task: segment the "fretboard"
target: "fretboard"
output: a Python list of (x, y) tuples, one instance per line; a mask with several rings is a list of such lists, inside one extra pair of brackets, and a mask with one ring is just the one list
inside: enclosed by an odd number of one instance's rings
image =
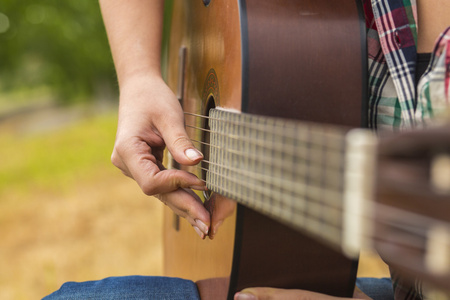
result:
[(214, 109), (210, 113), (210, 163), (206, 181), (208, 188), (275, 219), (320, 238), (332, 245), (343, 248), (348, 255), (356, 254), (362, 243), (357, 238), (367, 225), (362, 219), (372, 194), (372, 187), (375, 150), (375, 138), (369, 131), (363, 130), (349, 131), (343, 128), (232, 112)]

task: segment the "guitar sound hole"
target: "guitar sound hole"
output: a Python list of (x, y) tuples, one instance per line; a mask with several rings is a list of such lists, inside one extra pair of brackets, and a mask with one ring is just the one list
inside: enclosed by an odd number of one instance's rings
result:
[[(209, 118), (204, 118), (203, 127), (202, 139), (204, 143), (201, 145), (201, 150), (204, 156), (204, 160), (201, 162), (202, 170), (202, 179), (206, 181), (207, 179), (207, 173), (209, 169), (210, 161), (210, 133)], [(209, 115), (209, 110), (215, 108), (215, 102), (213, 96), (209, 97), (205, 108), (204, 115), (207, 116)], [(207, 201), (211, 197), (212, 191), (209, 190), (204, 192), (204, 196)]]

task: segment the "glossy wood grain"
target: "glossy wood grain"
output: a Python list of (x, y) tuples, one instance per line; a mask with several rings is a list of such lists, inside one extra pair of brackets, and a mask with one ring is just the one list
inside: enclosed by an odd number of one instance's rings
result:
[[(244, 81), (243, 110), (249, 113), (356, 127), (365, 126), (365, 71), (363, 63), (365, 56), (361, 42), (364, 38), (361, 34), (362, 23), (359, 18), (356, 2), (351, 0), (332, 1), (304, 0), (263, 1), (246, 0), (246, 18), (248, 33), (248, 39), (243, 47), (248, 59), (244, 64)], [(239, 207), (241, 215), (245, 216), (238, 228), (239, 235), (237, 241), (241, 242), (240, 253), (235, 252), (235, 258), (239, 257), (239, 266), (233, 269), (232, 282), (236, 290), (256, 284), (289, 288), (302, 288), (342, 296), (350, 296), (353, 290), (355, 271), (355, 263), (325, 246), (297, 233), (283, 225), (269, 220), (262, 216), (243, 207)], [(280, 269), (257, 268), (265, 262), (273, 260), (273, 265), (284, 266)], [(297, 261), (293, 257), (303, 257)]]
[[(364, 123), (363, 87), (364, 81), (362, 63), (364, 55), (361, 46), (361, 25), (355, 0), (289, 0), (271, 1), (267, 0), (227, 1), (212, 0), (207, 8), (201, 0), (185, 1), (175, 1), (170, 38), (168, 84), (175, 92), (179, 81), (179, 48), (186, 47), (186, 58), (183, 100), (184, 110), (198, 114), (205, 114), (208, 99), (213, 97), (217, 106), (251, 113), (358, 127)], [(234, 237), (235, 215), (226, 221), (213, 241), (199, 239), (186, 221), (180, 220), (179, 231), (174, 229), (174, 214), (167, 210), (165, 214), (165, 226), (169, 231), (165, 233), (165, 275), (198, 280), (213, 277), (227, 277), (231, 274), (229, 297), (242, 288), (254, 285), (308, 289), (343, 296), (351, 296), (356, 272), (355, 263), (338, 253), (300, 233), (247, 209), (239, 208), (237, 230)], [(214, 286), (214, 282), (227, 285), (226, 280), (213, 280), (199, 283), (200, 288)], [(186, 124), (203, 125), (195, 117), (186, 116)], [(188, 133), (197, 138), (199, 134), (188, 128)], [(221, 300), (225, 294), (208, 296)], [(200, 176), (195, 168), (184, 168)], [(214, 80), (207, 80), (214, 69)]]
[[(198, 114), (204, 114), (209, 96), (215, 96), (216, 105), (228, 108), (240, 110), (241, 104), (241, 64), (240, 27), (238, 5), (237, 1), (212, 1), (210, 6), (206, 8), (201, 0), (195, 1), (175, 1), (172, 23), (169, 51), (169, 57), (168, 84), (175, 92), (178, 88), (179, 76), (179, 49), (186, 46), (185, 82), (183, 100), (184, 110)], [(234, 242), (235, 215), (230, 216), (223, 224), (214, 240), (201, 240), (188, 223), (181, 218), (179, 231), (174, 230), (173, 224), (175, 216), (170, 210), (165, 209), (165, 222), (164, 249), (164, 273), (168, 276), (187, 278), (195, 281), (209, 278), (222, 277), (230, 277)], [(208, 75), (212, 67), (216, 73), (218, 93), (204, 93)], [(193, 117), (186, 116), (186, 123), (202, 125)], [(184, 168), (187, 170), (201, 176), (196, 168)], [(198, 134), (188, 128), (188, 133), (192, 136)], [(217, 202), (221, 201), (221, 196), (217, 195)]]

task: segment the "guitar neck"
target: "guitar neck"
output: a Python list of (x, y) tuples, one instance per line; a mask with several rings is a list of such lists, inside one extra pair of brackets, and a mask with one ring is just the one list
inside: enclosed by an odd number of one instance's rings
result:
[(349, 130), (344, 128), (231, 112), (212, 108), (209, 115), (210, 138), (209, 170), (207, 176), (207, 184), (208, 188), (266, 215), (321, 239), (335, 247), (340, 247), (348, 256), (357, 256), (363, 241), (362, 237), (370, 225), (365, 218), (373, 197), (373, 191), (376, 139), (369, 130)]

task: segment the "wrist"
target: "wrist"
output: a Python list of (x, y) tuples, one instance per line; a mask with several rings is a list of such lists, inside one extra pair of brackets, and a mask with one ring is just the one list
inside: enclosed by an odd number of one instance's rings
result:
[(131, 88), (134, 89), (138, 86), (145, 86), (164, 83), (160, 70), (154, 70), (154, 68), (140, 68), (138, 69), (130, 70), (121, 74), (118, 74), (118, 79), (119, 89), (121, 93)]

